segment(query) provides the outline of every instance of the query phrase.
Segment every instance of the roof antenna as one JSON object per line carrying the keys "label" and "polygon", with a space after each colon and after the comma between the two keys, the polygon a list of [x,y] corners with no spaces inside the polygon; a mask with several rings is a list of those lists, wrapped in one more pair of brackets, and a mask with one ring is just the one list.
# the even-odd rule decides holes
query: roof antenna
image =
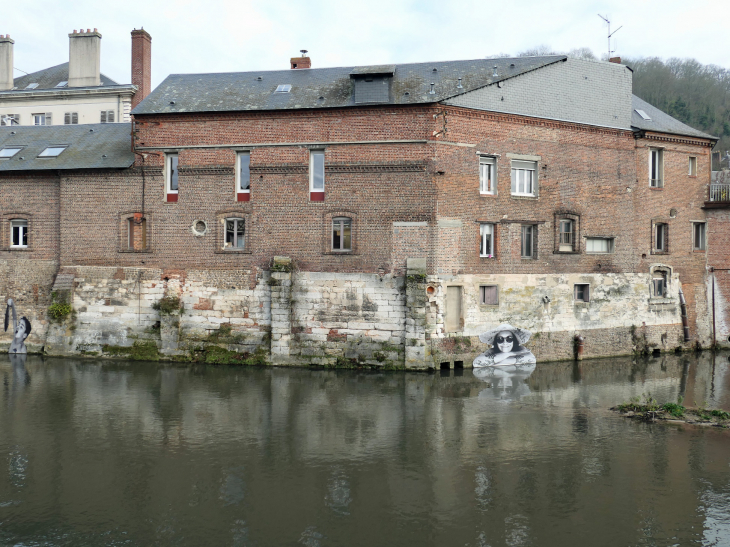
{"label": "roof antenna", "polygon": [[463,88],[462,81],[462,77],[459,77],[458,79],[458,83],[457,88],[461,89]]}
{"label": "roof antenna", "polygon": [[599,14],[597,15],[606,22],[608,26],[608,33],[607,37],[608,45],[608,59],[610,60],[612,53],[616,51],[611,49],[611,45],[610,41],[612,36],[622,28],[622,26],[618,27],[612,34],[610,28],[610,22],[608,18],[607,19],[608,15],[605,17]]}
{"label": "roof antenna", "polygon": [[308,52],[308,50],[302,49],[304,50],[300,50],[300,51],[302,55],[302,57],[305,57]]}

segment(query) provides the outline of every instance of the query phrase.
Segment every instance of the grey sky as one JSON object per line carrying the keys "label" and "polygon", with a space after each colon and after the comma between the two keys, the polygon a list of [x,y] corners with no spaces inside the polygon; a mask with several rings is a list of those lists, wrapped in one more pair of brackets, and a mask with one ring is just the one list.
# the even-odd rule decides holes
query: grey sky
{"label": "grey sky", "polygon": [[329,0],[254,2],[247,0],[146,0],[142,2],[102,3],[97,0],[1,0],[0,34],[10,34],[15,41],[15,68],[31,72],[68,61],[68,34],[75,29],[97,28],[102,34],[102,72],[121,83],[130,83],[130,30],[143,27],[152,35],[153,88],[171,73],[226,72],[288,68],[288,60],[302,49],[309,50],[314,67],[339,66],[479,58],[500,53],[514,53],[544,44],[560,51],[586,46],[599,56],[606,52],[606,25],[596,14],[610,15],[612,30],[623,24],[616,36],[616,55],[629,56],[687,57],[730,68],[730,0],[711,0],[696,4],[683,0],[513,0],[509,1],[479,0],[371,0],[354,2]]}

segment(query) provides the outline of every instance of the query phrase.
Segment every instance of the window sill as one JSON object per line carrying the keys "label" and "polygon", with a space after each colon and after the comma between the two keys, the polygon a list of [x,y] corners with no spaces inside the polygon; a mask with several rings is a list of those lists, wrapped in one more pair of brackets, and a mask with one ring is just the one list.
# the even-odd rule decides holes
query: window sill
{"label": "window sill", "polygon": [[174,203],[178,202],[178,194],[176,193],[167,193],[166,196],[166,203]]}
{"label": "window sill", "polygon": [[499,309],[499,304],[486,304],[480,303],[479,306],[480,309],[496,310]]}
{"label": "window sill", "polygon": [[520,256],[521,260],[536,260],[536,257],[528,257]]}
{"label": "window sill", "polygon": [[119,253],[123,253],[142,254],[150,254],[153,252],[152,249],[148,248],[148,249],[141,250],[127,249],[122,249],[118,250]]}
{"label": "window sill", "polygon": [[658,186],[660,187],[654,186],[650,186],[649,189],[652,190],[662,190],[665,188],[662,186]]}
{"label": "window sill", "polygon": [[214,251],[217,254],[229,254],[233,255],[246,254],[252,254],[252,250],[244,249],[218,249]]}
{"label": "window sill", "polygon": [[21,252],[27,252],[32,251],[32,248],[28,247],[19,247],[12,246],[5,248],[6,251]]}
{"label": "window sill", "polygon": [[650,253],[652,255],[668,255],[671,254],[667,251],[659,251],[655,250]]}
{"label": "window sill", "polygon": [[586,308],[590,307],[590,301],[574,301],[574,306],[578,308]]}
{"label": "window sill", "polygon": [[250,201],[250,192],[240,192],[238,193],[237,194],[237,201],[240,202],[246,202]]}
{"label": "window sill", "polygon": [[496,259],[496,256],[494,255],[479,255],[479,258],[482,259]]}
{"label": "window sill", "polygon": [[496,197],[497,195],[496,193],[480,192],[480,197]]}
{"label": "window sill", "polygon": [[569,251],[565,251],[558,250],[554,251],[554,254],[569,255],[577,255],[582,254],[578,251],[573,250]]}
{"label": "window sill", "polygon": [[512,198],[525,199],[534,199],[532,200],[538,199],[538,195],[518,194],[510,194]]}
{"label": "window sill", "polygon": [[671,305],[676,304],[676,300],[670,297],[649,297],[649,305]]}
{"label": "window sill", "polygon": [[329,250],[331,251],[326,251],[322,253],[325,255],[346,256],[355,256],[358,254],[351,250],[347,251],[339,251]]}

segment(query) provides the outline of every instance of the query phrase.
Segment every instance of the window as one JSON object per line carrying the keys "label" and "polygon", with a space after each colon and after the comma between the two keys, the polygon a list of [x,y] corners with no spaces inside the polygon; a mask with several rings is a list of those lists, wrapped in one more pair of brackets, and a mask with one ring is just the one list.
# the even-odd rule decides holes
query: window
{"label": "window", "polygon": [[351,251],[351,232],[352,222],[350,218],[344,217],[337,217],[333,219],[332,230],[332,251]]}
{"label": "window", "polygon": [[1,116],[0,117],[0,126],[4,126],[19,125],[20,115],[18,114],[6,114]]}
{"label": "window", "polygon": [[0,150],[0,160],[5,159],[10,159],[22,149],[22,147],[6,147],[1,149]]}
{"label": "window", "polygon": [[11,220],[11,240],[10,245],[14,248],[27,248],[28,244],[28,224],[27,220]]}
{"label": "window", "polygon": [[59,156],[68,146],[54,145],[56,146],[50,146],[44,149],[38,156],[40,158],[54,158]]}
{"label": "window", "polygon": [[695,157],[689,157],[689,173],[688,171],[689,176],[697,176],[697,158]]}
{"label": "window", "polygon": [[114,123],[115,119],[114,110],[107,110],[105,111],[101,111],[100,116],[100,123]]}
{"label": "window", "polygon": [[574,300],[577,302],[589,302],[590,297],[589,296],[589,284],[574,284]]}
{"label": "window", "polygon": [[174,153],[169,153],[165,155],[166,184],[167,202],[177,202],[178,186],[178,177],[179,173],[178,164],[178,154]]}
{"label": "window", "polygon": [[479,171],[480,175],[480,194],[496,194],[496,159],[492,157],[481,156],[480,159]]}
{"label": "window", "polygon": [[277,93],[288,93],[291,91],[292,85],[290,84],[282,84],[278,85],[275,91]]}
{"label": "window", "polygon": [[512,160],[511,179],[511,194],[521,196],[536,196],[536,176],[537,162],[531,161]]}
{"label": "window", "polygon": [[27,85],[25,89],[33,89],[37,88],[39,84],[37,83],[31,83]]}
{"label": "window", "polygon": [[614,238],[586,238],[586,252],[596,254],[605,254],[614,252]]}
{"label": "window", "polygon": [[654,244],[653,249],[655,253],[663,253],[667,252],[668,232],[668,225],[664,223],[656,223],[654,226]]}
{"label": "window", "polygon": [[224,249],[236,249],[240,250],[244,249],[245,241],[245,220],[240,218],[225,218],[225,238]]}
{"label": "window", "polygon": [[706,223],[702,222],[693,223],[693,250],[702,251],[706,250]]}
{"label": "window", "polygon": [[534,239],[536,227],[532,225],[522,225],[521,234],[521,257],[530,259],[534,258]]}
{"label": "window", "polygon": [[658,298],[664,298],[668,296],[667,272],[659,270],[653,272],[652,277],[652,283],[653,297]]}
{"label": "window", "polygon": [[491,258],[495,257],[494,240],[494,224],[490,223],[480,223],[480,257]]}
{"label": "window", "polygon": [[78,113],[76,112],[68,112],[64,114],[64,124],[68,125],[69,124],[78,124]]}
{"label": "window", "polygon": [[635,111],[645,120],[650,121],[651,119],[651,117],[650,116],[646,114],[646,112],[640,109],[636,109]]}
{"label": "window", "polygon": [[140,213],[135,215],[127,220],[128,234],[128,239],[127,244],[128,250],[138,251],[147,250],[147,219],[143,218]]}
{"label": "window", "polygon": [[40,113],[38,114],[32,114],[33,120],[33,124],[37,126],[52,125],[52,113]]}
{"label": "window", "polygon": [[236,191],[238,195],[238,201],[248,201],[250,197],[250,152],[239,152],[237,156],[236,183]]}
{"label": "window", "polygon": [[571,252],[575,249],[573,245],[574,239],[574,221],[570,219],[559,219],[559,246],[558,250],[561,252]]}
{"label": "window", "polygon": [[324,177],[324,150],[312,150],[310,153],[310,199],[313,201],[322,201],[324,198],[324,186],[325,182]]}
{"label": "window", "polygon": [[649,169],[650,187],[663,187],[663,149],[649,149]]}
{"label": "window", "polygon": [[67,87],[68,83],[68,81],[61,81],[54,87],[58,88],[62,88]]}
{"label": "window", "polygon": [[497,285],[484,285],[480,287],[480,305],[499,305],[499,300],[498,296],[499,294]]}

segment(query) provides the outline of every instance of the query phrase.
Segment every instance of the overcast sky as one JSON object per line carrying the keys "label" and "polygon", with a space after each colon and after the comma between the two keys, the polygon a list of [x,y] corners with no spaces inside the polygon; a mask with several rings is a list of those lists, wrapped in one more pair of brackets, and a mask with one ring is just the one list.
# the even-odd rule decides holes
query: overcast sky
{"label": "overcast sky", "polygon": [[685,0],[417,0],[284,0],[255,2],[247,0],[152,0],[102,3],[98,0],[0,0],[0,34],[9,34],[15,41],[15,68],[29,73],[68,61],[68,34],[75,29],[97,28],[102,34],[101,72],[120,83],[130,83],[130,30],[142,27],[152,35],[152,81],[154,88],[170,73],[226,72],[285,69],[301,49],[308,49],[314,68],[323,67],[481,58],[500,53],[514,54],[544,44],[560,52],[586,46],[599,56],[607,52],[607,26],[597,15],[608,15],[614,29],[624,25],[615,35],[615,55],[695,58],[702,63],[719,65],[730,69],[730,0],[707,0],[698,3]]}

